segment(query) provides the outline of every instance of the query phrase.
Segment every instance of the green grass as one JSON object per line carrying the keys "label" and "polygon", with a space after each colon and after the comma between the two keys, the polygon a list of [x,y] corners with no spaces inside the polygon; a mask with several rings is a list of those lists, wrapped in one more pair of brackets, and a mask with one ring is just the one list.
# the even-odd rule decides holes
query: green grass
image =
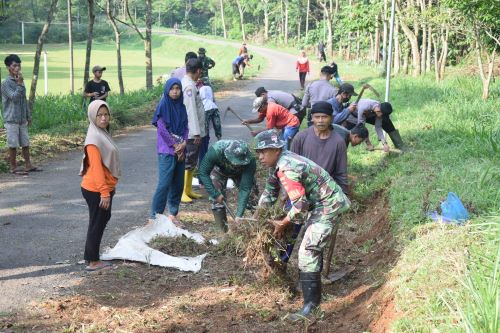
{"label": "green grass", "polygon": [[[481,100],[481,83],[479,78],[450,75],[444,82],[436,83],[431,76],[416,78],[405,76],[395,77],[392,82],[391,95],[394,111],[391,117],[411,151],[402,155],[385,154],[379,151],[369,153],[362,147],[349,149],[350,172],[359,176],[354,193],[361,199],[366,199],[383,190],[389,196],[391,224],[403,250],[399,260],[391,275],[391,286],[394,290],[396,306],[401,315],[391,329],[395,332],[431,332],[435,329],[440,332],[492,332],[493,319],[499,308],[498,277],[494,280],[492,276],[493,267],[498,271],[500,196],[500,99],[496,98],[500,91],[499,82],[492,84],[492,98],[486,101]],[[457,192],[472,216],[470,224],[465,227],[437,225],[426,216],[427,211],[435,210],[449,191]],[[340,62],[341,78],[354,83],[369,82],[383,94],[384,80],[377,77],[376,70],[365,66],[350,65]],[[487,221],[494,225],[495,237],[485,237],[476,226]],[[369,126],[372,142],[376,141],[373,126]],[[486,268],[477,268],[486,263]],[[497,284],[496,289],[491,287],[493,283]]]}
{"label": "green grass", "polygon": [[[231,63],[237,55],[237,48],[228,46],[212,45],[208,42],[203,44],[199,42],[175,36],[161,36],[153,35],[153,74],[154,80],[163,74],[169,74],[174,68],[182,66],[185,53],[189,51],[196,51],[202,46],[207,49],[207,55],[214,59],[216,65],[210,72],[211,78],[217,81],[223,81],[231,78]],[[145,87],[145,62],[143,42],[133,35],[124,35],[122,46],[122,63],[125,91],[137,90]],[[46,44],[45,49],[48,53],[48,85],[49,93],[55,95],[69,93],[69,53],[67,44]],[[119,92],[116,64],[116,52],[113,40],[106,42],[94,42],[91,60],[91,67],[97,64],[108,67],[102,78],[108,81],[113,93]],[[85,56],[85,43],[75,43],[74,52],[75,93],[80,94],[83,90],[83,75]],[[7,53],[26,52],[35,52],[35,44],[26,45],[0,44],[0,54],[4,57]],[[23,70],[28,91],[31,84],[30,78],[33,70],[33,55],[21,55]],[[37,95],[43,95],[44,91],[43,66],[43,59],[42,59],[37,87]],[[252,63],[258,65],[265,66],[266,62],[264,58],[256,54]],[[258,66],[252,66],[246,72],[247,76],[251,76],[256,74]],[[2,79],[6,74],[6,68],[2,66]]]}

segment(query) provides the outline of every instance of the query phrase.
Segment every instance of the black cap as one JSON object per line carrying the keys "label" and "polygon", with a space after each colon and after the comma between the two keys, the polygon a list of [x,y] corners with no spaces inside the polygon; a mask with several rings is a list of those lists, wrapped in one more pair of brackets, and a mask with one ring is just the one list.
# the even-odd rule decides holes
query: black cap
{"label": "black cap", "polygon": [[206,49],[204,48],[199,48],[198,53],[206,54],[204,53],[206,53]]}
{"label": "black cap", "polygon": [[256,89],[255,93],[256,97],[260,97],[263,93],[267,93],[267,91],[264,87],[260,87]]}
{"label": "black cap", "polygon": [[330,66],[323,66],[321,69],[321,73],[333,75],[335,73],[334,69]]}
{"label": "black cap", "polygon": [[393,111],[392,106],[389,102],[384,102],[380,104],[380,108],[383,115],[390,115],[392,112]]}
{"label": "black cap", "polygon": [[348,83],[344,83],[340,85],[338,93],[340,94],[340,93],[344,92],[352,95],[353,96],[358,96],[358,95],[354,90],[354,86]]}
{"label": "black cap", "polygon": [[325,101],[321,101],[316,103],[312,106],[311,113],[311,114],[318,113],[326,114],[327,115],[331,116],[333,113],[333,109],[331,104]]}

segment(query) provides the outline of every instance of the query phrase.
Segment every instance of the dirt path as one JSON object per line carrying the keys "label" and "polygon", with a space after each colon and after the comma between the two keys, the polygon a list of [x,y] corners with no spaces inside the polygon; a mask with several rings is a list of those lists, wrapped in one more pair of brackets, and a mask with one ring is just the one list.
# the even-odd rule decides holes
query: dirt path
{"label": "dirt path", "polygon": [[[26,177],[0,176],[0,313],[16,312],[32,300],[71,293],[71,287],[80,283],[83,277],[82,266],[76,263],[83,258],[83,248],[87,225],[87,208],[80,192],[78,171],[81,159],[81,152],[72,152],[60,156],[43,166],[44,172],[31,174]],[[113,215],[104,235],[102,247],[115,245],[119,237],[134,227],[145,223],[152,195],[155,188],[157,174],[155,146],[156,134],[152,128],[146,128],[117,137],[123,167],[122,177],[113,204]],[[252,52],[256,51],[268,59],[268,67],[257,80],[248,81],[244,84],[238,83],[237,90],[224,92],[227,97],[217,100],[222,111],[229,105],[244,117],[251,117],[250,111],[255,89],[259,86],[288,91],[296,90],[298,82],[294,69],[295,57],[281,52],[250,46]],[[229,113],[223,125],[223,136],[227,138],[250,139],[249,132]],[[224,41],[209,41],[210,44],[224,45]],[[230,64],[217,64],[227,66],[230,71]]]}

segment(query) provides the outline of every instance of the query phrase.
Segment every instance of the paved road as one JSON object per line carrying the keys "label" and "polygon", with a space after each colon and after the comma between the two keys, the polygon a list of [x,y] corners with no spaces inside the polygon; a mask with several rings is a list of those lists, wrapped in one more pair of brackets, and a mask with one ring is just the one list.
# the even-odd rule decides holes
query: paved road
{"label": "paved road", "polygon": [[[88,211],[80,191],[78,172],[82,155],[79,151],[65,154],[42,166],[45,171],[24,177],[5,175],[0,175],[0,313],[16,311],[32,300],[71,290],[70,286],[78,283],[84,277],[83,266],[75,264],[83,258],[83,248],[88,220]],[[102,247],[114,245],[119,238],[135,226],[142,225],[146,222],[151,198],[156,185],[157,175],[155,146],[156,134],[154,128],[145,128],[116,138],[121,153],[122,175],[113,204],[113,215],[104,235]],[[252,52],[257,52],[269,59],[269,67],[255,80],[249,81],[243,88],[230,93],[228,98],[217,101],[221,111],[228,106],[240,111],[244,118],[253,117],[250,111],[255,89],[260,86],[293,92],[299,85],[294,69],[296,57],[280,52],[249,46]],[[223,125],[223,137],[228,138],[250,139],[250,135],[234,116],[229,113]],[[209,41],[215,44],[229,44],[222,41]]]}

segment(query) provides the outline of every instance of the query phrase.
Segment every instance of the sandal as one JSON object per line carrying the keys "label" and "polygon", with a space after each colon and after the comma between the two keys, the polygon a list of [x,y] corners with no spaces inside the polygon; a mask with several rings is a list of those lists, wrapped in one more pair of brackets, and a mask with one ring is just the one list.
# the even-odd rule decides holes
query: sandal
{"label": "sandal", "polygon": [[28,175],[28,172],[27,172],[23,170],[19,169],[15,168],[17,169],[11,170],[10,171],[11,174],[20,175]]}
{"label": "sandal", "polygon": [[109,269],[113,267],[112,263],[106,262],[101,262],[103,263],[95,267],[87,266],[85,267],[85,271],[91,272],[93,271],[97,271],[103,269]]}
{"label": "sandal", "polygon": [[42,168],[32,166],[30,169],[24,170],[27,172],[40,172],[44,170],[42,169],[40,169]]}

